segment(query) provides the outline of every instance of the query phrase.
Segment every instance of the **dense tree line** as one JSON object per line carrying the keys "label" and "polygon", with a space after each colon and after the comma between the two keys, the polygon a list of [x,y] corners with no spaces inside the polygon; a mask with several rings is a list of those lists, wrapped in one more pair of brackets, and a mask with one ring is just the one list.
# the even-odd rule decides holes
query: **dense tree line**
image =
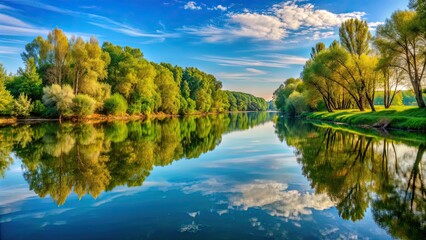
{"label": "dense tree line", "polygon": [[[379,26],[374,37],[370,33],[367,21],[356,19],[350,19],[342,23],[339,29],[339,41],[335,40],[328,46],[321,42],[317,43],[312,49],[310,58],[305,65],[299,80],[289,79],[274,92],[274,99],[277,106],[281,111],[291,114],[299,114],[303,111],[325,109],[330,112],[334,110],[356,108],[362,111],[368,109],[375,111],[375,104],[379,103],[388,109],[392,104],[401,105],[402,89],[409,87],[419,108],[425,108],[425,96],[424,83],[426,67],[426,13],[424,0],[418,0],[410,4],[413,10],[407,11],[396,11],[384,24]],[[380,100],[375,99],[378,94]]]}
{"label": "dense tree line", "polygon": [[119,46],[106,42],[101,45],[93,37],[86,41],[80,37],[74,37],[68,38],[61,29],[56,28],[48,34],[46,39],[40,36],[27,44],[21,56],[25,64],[25,68],[20,68],[15,75],[8,75],[0,63],[0,114],[26,117],[30,115],[47,116],[83,116],[95,113],[116,114],[140,114],[147,115],[160,112],[168,114],[179,115],[216,112],[239,111],[262,111],[267,109],[267,104],[265,100],[249,94],[222,90],[222,83],[212,75],[193,67],[184,68],[166,63],[159,64],[148,61],[140,50],[136,48]]}

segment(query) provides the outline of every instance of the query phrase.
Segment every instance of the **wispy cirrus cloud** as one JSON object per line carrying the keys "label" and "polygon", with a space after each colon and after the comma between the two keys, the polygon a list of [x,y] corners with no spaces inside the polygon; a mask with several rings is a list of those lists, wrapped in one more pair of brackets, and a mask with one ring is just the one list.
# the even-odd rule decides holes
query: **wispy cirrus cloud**
{"label": "wispy cirrus cloud", "polygon": [[9,6],[3,5],[5,4],[0,4],[0,10],[15,10],[15,9]]}
{"label": "wispy cirrus cloud", "polygon": [[125,24],[119,22],[106,17],[94,14],[87,14],[89,21],[88,23],[93,25],[99,27],[117,32],[128,35],[129,36],[135,37],[158,38],[165,38],[176,37],[180,34],[172,33],[167,33],[160,31],[155,32],[157,33],[147,33],[135,27]]}
{"label": "wispy cirrus cloud", "polygon": [[304,35],[305,39],[314,39],[327,38],[331,36],[330,32],[334,31],[342,22],[348,19],[355,18],[361,19],[366,13],[360,12],[334,13],[324,9],[316,9],[314,4],[300,4],[299,1],[288,1],[274,5],[267,10],[259,12],[251,11],[247,9],[241,13],[230,13],[226,15],[225,23],[221,26],[209,25],[205,26],[189,27],[187,26],[180,29],[184,32],[201,37],[206,42],[232,41],[239,38],[248,38],[257,40],[280,41],[299,32],[304,31]]}
{"label": "wispy cirrus cloud", "polygon": [[35,26],[8,14],[2,13],[0,13],[0,35],[3,36],[32,36],[42,34],[47,34],[47,30],[41,27]]}
{"label": "wispy cirrus cloud", "polygon": [[[104,16],[77,11],[72,10],[58,7],[48,4],[42,3],[37,1],[17,0],[13,0],[14,3],[57,13],[71,16],[84,19],[88,23],[94,26],[113,31],[130,36],[134,37],[153,38],[167,38],[176,37],[180,34],[173,33],[175,34],[166,33],[162,31],[157,31],[153,33],[146,32],[138,28]],[[85,8],[88,9],[93,9],[91,8]],[[4,0],[9,1],[11,0]]]}
{"label": "wispy cirrus cloud", "polygon": [[213,56],[209,55],[197,58],[199,60],[217,63],[221,66],[248,67],[257,67],[280,68],[287,68],[293,65],[304,65],[308,59],[303,57],[296,56],[284,54],[269,54],[265,55],[258,55],[251,57],[233,57]]}
{"label": "wispy cirrus cloud", "polygon": [[[16,54],[21,52],[23,50],[20,48],[16,47],[0,46],[0,54]],[[0,41],[1,43],[1,39]]]}
{"label": "wispy cirrus cloud", "polygon": [[252,74],[261,75],[268,73],[265,71],[254,68],[246,68],[246,71],[252,73]]}

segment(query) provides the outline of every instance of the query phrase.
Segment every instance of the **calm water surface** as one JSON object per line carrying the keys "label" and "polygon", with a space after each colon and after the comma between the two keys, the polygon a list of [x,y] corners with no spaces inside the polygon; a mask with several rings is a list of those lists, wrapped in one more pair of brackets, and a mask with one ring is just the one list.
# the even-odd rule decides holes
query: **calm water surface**
{"label": "calm water surface", "polygon": [[272,113],[243,113],[179,119],[169,119],[140,122],[72,125],[48,123],[30,126],[0,127],[0,235],[0,239],[338,239],[422,239],[426,234],[426,193],[425,189],[426,135],[402,132],[392,135],[387,133],[363,132],[279,119]]}

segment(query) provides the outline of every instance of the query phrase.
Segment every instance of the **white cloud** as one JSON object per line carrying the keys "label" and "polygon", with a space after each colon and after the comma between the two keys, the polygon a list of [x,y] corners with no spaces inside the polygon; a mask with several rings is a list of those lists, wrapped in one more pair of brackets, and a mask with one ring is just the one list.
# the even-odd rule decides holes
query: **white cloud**
{"label": "white cloud", "polygon": [[377,27],[386,23],[382,22],[370,22],[369,24],[368,22],[369,30],[372,31],[376,31]]}
{"label": "white cloud", "polygon": [[231,13],[226,15],[225,24],[220,27],[212,25],[197,27],[185,27],[180,29],[187,33],[198,36],[207,42],[213,42],[232,41],[239,38],[248,38],[260,40],[277,41],[281,41],[289,36],[296,35],[301,35],[300,32],[303,32],[304,37],[300,39],[313,39],[328,38],[333,35],[330,33],[343,22],[348,19],[353,18],[361,19],[366,14],[362,12],[334,13],[327,10],[321,9],[316,9],[313,4],[301,4],[296,0],[273,5],[269,10],[262,12],[254,12],[246,9],[241,13]]}
{"label": "white cloud", "polygon": [[184,9],[189,10],[201,10],[202,8],[200,5],[199,7],[195,1],[190,1],[188,2],[184,5]]}
{"label": "white cloud", "polygon": [[272,216],[278,216],[287,219],[297,220],[302,215],[308,215],[312,214],[312,209],[319,210],[325,210],[336,205],[326,194],[305,193],[295,190],[288,190],[288,185],[277,181],[255,180],[249,183],[240,184],[236,183],[227,183],[225,179],[218,180],[213,178],[194,184],[183,189],[185,193],[190,193],[199,192],[205,195],[220,193],[228,193],[228,208],[237,208],[241,210],[247,210],[251,208],[260,208]]}
{"label": "white cloud", "polygon": [[343,22],[348,19],[355,18],[361,19],[365,14],[364,12],[354,12],[338,14],[330,12],[326,10],[320,9],[315,9],[314,5],[309,3],[302,5],[298,5],[296,1],[288,1],[283,3],[274,5],[273,8],[274,15],[281,19],[281,20],[285,25],[286,29],[297,30],[303,27],[312,27],[323,28],[338,27]]}
{"label": "white cloud", "polygon": [[209,8],[206,9],[211,10],[216,10],[223,11],[227,11],[229,7],[225,6],[219,4],[219,5]]}
{"label": "white cloud", "polygon": [[232,34],[237,36],[244,37],[250,37],[258,39],[271,40],[280,40],[286,36],[286,31],[284,28],[284,24],[276,17],[262,14],[252,13],[243,13],[241,14],[234,14],[230,15],[230,22],[238,25],[239,27],[232,30]]}
{"label": "white cloud", "polygon": [[331,38],[336,37],[336,33],[333,31],[327,31],[323,32],[319,31],[315,31],[314,33],[307,37],[307,39],[311,40],[315,40]]}

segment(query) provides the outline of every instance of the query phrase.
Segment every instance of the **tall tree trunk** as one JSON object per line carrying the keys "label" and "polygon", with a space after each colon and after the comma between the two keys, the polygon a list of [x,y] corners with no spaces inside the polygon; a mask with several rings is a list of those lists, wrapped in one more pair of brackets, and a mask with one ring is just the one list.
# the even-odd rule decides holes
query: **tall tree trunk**
{"label": "tall tree trunk", "polygon": [[371,98],[366,92],[366,96],[367,102],[368,102],[370,107],[373,112],[377,111],[375,109],[374,102],[374,98]]}
{"label": "tall tree trunk", "polygon": [[357,99],[356,103],[360,111],[365,111],[364,102],[364,100],[363,95],[360,95],[358,101]]}
{"label": "tall tree trunk", "polygon": [[425,102],[423,98],[422,88],[419,80],[415,80],[414,82],[416,83],[414,87],[414,91],[417,103],[419,108],[426,108],[426,106]]}

